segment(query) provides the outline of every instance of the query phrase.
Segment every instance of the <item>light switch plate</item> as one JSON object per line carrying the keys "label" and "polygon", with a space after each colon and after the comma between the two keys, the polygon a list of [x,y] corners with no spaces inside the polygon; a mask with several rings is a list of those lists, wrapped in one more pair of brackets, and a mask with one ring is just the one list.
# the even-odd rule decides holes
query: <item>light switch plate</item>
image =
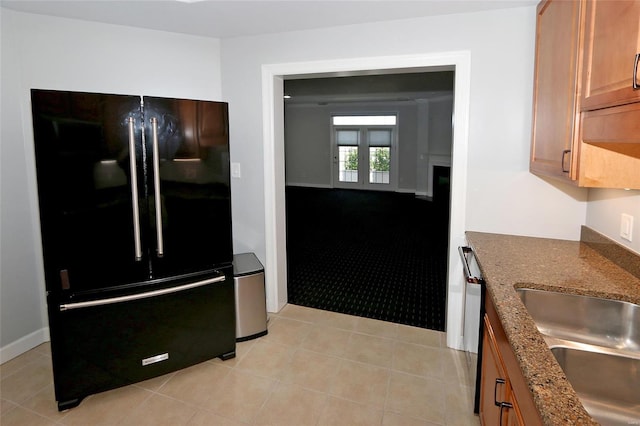
{"label": "light switch plate", "polygon": [[622,213],[621,217],[620,232],[620,237],[631,242],[632,240],[633,229],[633,225],[634,217],[630,215]]}
{"label": "light switch plate", "polygon": [[240,163],[234,162],[232,162],[231,165],[231,177],[234,178],[241,178],[241,170]]}

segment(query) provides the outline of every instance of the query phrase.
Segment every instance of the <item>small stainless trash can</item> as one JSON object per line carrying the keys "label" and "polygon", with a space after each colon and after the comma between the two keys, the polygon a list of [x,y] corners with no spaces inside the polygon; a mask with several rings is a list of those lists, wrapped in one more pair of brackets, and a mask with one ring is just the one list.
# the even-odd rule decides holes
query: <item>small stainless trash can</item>
{"label": "small stainless trash can", "polygon": [[233,259],[236,315],[236,341],[245,341],[268,334],[267,324],[266,299],[264,277],[264,267],[253,253],[236,254]]}

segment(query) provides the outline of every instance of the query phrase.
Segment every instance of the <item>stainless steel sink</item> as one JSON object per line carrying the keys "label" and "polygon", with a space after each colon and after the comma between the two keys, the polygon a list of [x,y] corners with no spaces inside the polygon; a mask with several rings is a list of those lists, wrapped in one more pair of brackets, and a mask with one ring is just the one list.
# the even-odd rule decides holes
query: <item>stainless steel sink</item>
{"label": "stainless steel sink", "polygon": [[626,425],[637,424],[640,420],[640,359],[575,349],[566,347],[553,347],[551,350],[589,414],[604,425]]}
{"label": "stainless steel sink", "polygon": [[526,288],[518,288],[517,292],[566,376],[589,414],[603,425],[621,425],[638,424],[640,420],[640,305],[628,302]]}
{"label": "stainless steel sink", "polygon": [[526,288],[520,288],[516,290],[541,333],[546,336],[574,341],[634,353],[640,352],[640,305],[622,301]]}

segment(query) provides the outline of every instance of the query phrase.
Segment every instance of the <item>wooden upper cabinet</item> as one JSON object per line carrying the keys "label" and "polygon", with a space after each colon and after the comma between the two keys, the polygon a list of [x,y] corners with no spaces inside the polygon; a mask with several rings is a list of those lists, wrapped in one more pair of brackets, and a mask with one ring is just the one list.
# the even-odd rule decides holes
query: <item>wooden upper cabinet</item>
{"label": "wooden upper cabinet", "polygon": [[619,106],[583,112],[581,124],[581,143],[579,181],[581,185],[589,187],[640,189],[640,102],[636,102]]}
{"label": "wooden upper cabinet", "polygon": [[640,70],[640,0],[594,0],[585,2],[585,31],[583,51],[584,67],[583,65],[580,135],[580,163],[578,182],[583,186],[591,187],[640,189]]}
{"label": "wooden upper cabinet", "polygon": [[576,1],[547,0],[539,3],[537,11],[536,48],[534,84],[533,128],[530,169],[535,173],[575,180],[577,175],[577,147],[579,111],[578,103],[580,92],[579,82],[580,60],[580,15],[583,3]]}
{"label": "wooden upper cabinet", "polygon": [[544,0],[538,5],[537,20],[532,142],[531,146],[530,171],[538,175],[557,178],[584,187],[619,188],[640,189],[640,95],[640,0]]}
{"label": "wooden upper cabinet", "polygon": [[640,76],[638,60],[640,56],[640,0],[595,0],[586,2],[583,89],[581,107],[583,111],[626,104],[640,101]]}

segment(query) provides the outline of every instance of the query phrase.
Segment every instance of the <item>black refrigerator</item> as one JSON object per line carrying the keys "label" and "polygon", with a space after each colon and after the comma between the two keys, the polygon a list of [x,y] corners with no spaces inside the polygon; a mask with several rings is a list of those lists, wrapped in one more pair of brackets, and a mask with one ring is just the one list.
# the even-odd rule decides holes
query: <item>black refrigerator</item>
{"label": "black refrigerator", "polygon": [[33,89],[31,93],[39,206],[55,391],[59,411],[76,406],[86,396],[171,372],[216,357],[227,359],[235,357],[235,318],[229,170],[228,111],[227,103],[178,99]]}

